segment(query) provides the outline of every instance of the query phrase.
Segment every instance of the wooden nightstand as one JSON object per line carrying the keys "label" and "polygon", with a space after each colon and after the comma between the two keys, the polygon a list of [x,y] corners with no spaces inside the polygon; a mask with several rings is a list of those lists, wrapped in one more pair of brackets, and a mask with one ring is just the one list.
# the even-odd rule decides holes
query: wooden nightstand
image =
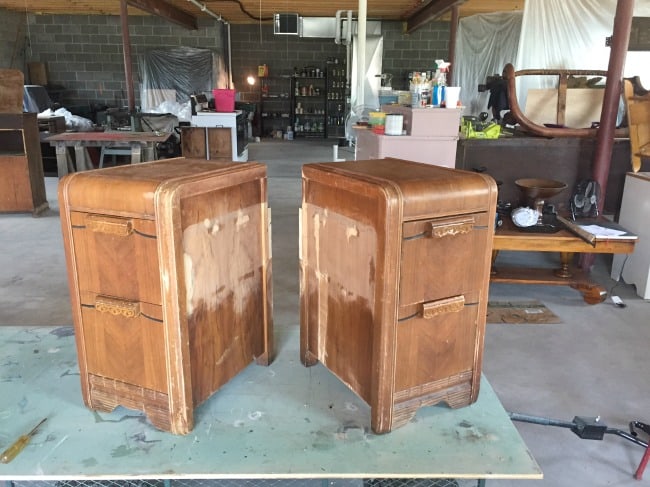
{"label": "wooden nightstand", "polygon": [[454,408],[467,405],[477,400],[481,372],[491,250],[496,207],[496,184],[489,176],[395,159],[380,159],[340,163],[306,164],[303,168],[303,197],[301,215],[301,359],[306,366],[320,361],[371,406],[371,428],[377,433],[387,432],[408,422],[420,407],[444,401]]}
{"label": "wooden nightstand", "polygon": [[119,405],[144,411],[155,427],[183,435],[193,428],[193,409],[252,361],[266,366],[271,359],[272,337],[271,263],[265,165],[257,163],[226,163],[180,158],[71,174],[60,181],[59,196],[83,395],[87,407],[107,412]]}

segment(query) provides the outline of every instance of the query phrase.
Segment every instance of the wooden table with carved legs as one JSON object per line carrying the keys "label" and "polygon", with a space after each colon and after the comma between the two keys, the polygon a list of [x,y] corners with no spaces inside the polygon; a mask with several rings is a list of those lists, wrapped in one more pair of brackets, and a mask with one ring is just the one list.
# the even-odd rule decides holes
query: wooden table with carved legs
{"label": "wooden table with carved legs", "polygon": [[[607,294],[605,287],[593,281],[587,272],[571,264],[575,253],[595,253],[628,254],[634,251],[635,240],[609,240],[597,241],[594,246],[564,228],[556,233],[536,233],[518,229],[508,218],[504,218],[503,225],[496,230],[493,241],[492,265],[491,282],[528,284],[565,285],[576,289],[582,293],[584,301],[590,304],[597,304],[606,300]],[[555,269],[508,266],[494,266],[498,253],[503,250],[508,251],[541,252],[555,252],[560,254],[560,267]]]}

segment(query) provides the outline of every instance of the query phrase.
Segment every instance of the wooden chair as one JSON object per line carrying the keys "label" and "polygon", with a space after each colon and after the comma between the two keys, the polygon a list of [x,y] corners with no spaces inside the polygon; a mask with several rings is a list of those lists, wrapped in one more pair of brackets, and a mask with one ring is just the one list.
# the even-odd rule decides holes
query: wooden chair
{"label": "wooden chair", "polygon": [[[539,69],[530,69],[515,71],[514,66],[509,63],[504,67],[503,77],[506,81],[508,89],[507,93],[510,113],[523,130],[531,134],[546,137],[596,137],[598,128],[594,127],[576,128],[564,127],[567,105],[567,90],[570,77],[588,77],[597,76],[605,78],[608,71],[590,70]],[[541,125],[535,122],[525,115],[518,102],[516,87],[516,77],[527,75],[557,76],[558,81],[557,88],[558,102],[557,100],[556,121],[557,127]],[[616,130],[616,137],[627,137],[627,129],[620,128]]]}
{"label": "wooden chair", "polygon": [[631,155],[631,162],[634,173],[641,169],[643,157],[650,157],[650,92],[640,96],[631,80],[624,79],[624,95],[628,120]]}

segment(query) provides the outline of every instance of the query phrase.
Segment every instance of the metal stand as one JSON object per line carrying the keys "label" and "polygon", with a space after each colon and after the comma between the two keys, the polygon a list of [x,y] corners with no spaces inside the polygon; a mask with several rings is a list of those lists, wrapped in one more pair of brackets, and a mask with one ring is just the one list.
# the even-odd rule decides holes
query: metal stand
{"label": "metal stand", "polygon": [[510,412],[509,413],[510,418],[514,421],[526,422],[540,425],[561,427],[571,429],[580,439],[602,440],[605,434],[614,434],[645,448],[645,453],[634,475],[634,479],[641,480],[646,466],[650,458],[650,450],[649,443],[643,441],[638,438],[638,430],[639,430],[650,436],[650,425],[637,421],[631,421],[629,425],[629,433],[620,429],[610,428],[600,421],[600,417],[593,417],[575,416],[571,422]]}

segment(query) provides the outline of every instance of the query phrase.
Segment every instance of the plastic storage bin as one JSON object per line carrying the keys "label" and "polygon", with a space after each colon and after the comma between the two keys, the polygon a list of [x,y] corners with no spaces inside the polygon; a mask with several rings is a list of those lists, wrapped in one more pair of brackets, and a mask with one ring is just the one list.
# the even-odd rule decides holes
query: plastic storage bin
{"label": "plastic storage bin", "polygon": [[215,110],[218,112],[233,112],[235,108],[235,90],[227,89],[214,89],[213,92],[215,103]]}

